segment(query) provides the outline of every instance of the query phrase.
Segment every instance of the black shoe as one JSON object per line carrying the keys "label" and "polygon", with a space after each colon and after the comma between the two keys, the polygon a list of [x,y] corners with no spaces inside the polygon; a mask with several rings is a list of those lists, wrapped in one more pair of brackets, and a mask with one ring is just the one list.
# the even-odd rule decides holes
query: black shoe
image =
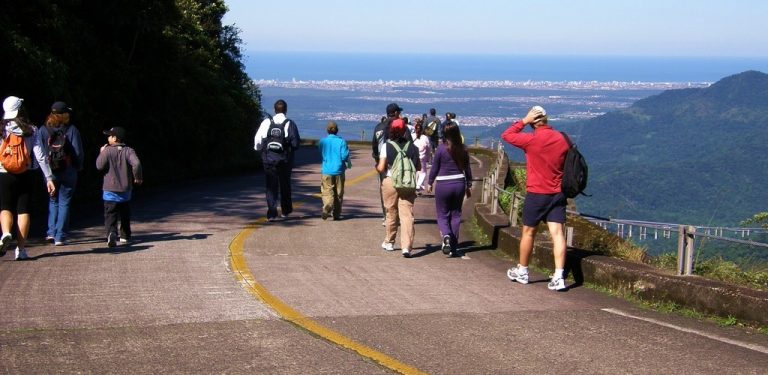
{"label": "black shoe", "polygon": [[327,220],[329,216],[330,215],[324,212],[321,215],[322,220]]}
{"label": "black shoe", "polygon": [[109,233],[108,235],[107,242],[107,246],[111,248],[116,246],[116,237],[117,237],[115,233]]}
{"label": "black shoe", "polygon": [[443,254],[447,255],[452,252],[451,251],[450,236],[448,235],[444,235],[446,236],[443,236],[442,246],[442,250]]}

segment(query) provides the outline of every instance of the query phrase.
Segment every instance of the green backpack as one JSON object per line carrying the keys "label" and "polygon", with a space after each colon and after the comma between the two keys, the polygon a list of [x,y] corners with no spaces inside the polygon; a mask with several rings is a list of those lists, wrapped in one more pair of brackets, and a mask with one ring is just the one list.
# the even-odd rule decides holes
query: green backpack
{"label": "green backpack", "polygon": [[415,191],[416,187],[416,171],[413,161],[405,154],[411,143],[409,140],[402,149],[394,141],[388,141],[393,147],[397,153],[390,169],[390,176],[392,179],[393,186],[396,190],[406,192],[411,191]]}

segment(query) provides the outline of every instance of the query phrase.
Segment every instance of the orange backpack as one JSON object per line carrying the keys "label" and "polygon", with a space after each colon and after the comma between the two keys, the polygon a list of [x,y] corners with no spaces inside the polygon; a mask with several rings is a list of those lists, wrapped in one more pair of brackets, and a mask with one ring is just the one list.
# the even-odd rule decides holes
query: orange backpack
{"label": "orange backpack", "polygon": [[0,162],[7,172],[15,174],[20,174],[26,171],[31,166],[31,159],[23,137],[10,133],[9,133],[0,147]]}

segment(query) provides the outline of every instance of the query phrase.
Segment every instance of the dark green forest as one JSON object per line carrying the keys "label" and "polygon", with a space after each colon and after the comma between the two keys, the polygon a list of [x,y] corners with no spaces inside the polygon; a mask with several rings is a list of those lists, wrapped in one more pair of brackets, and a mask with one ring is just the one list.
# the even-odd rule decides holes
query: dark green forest
{"label": "dark green forest", "polygon": [[13,95],[24,98],[28,116],[37,125],[42,124],[54,101],[65,101],[74,109],[73,122],[82,133],[86,154],[86,169],[81,175],[81,186],[87,190],[100,188],[101,178],[91,167],[99,149],[106,141],[102,131],[113,126],[124,126],[128,131],[127,143],[136,149],[145,167],[145,179],[148,185],[258,166],[258,158],[252,150],[252,138],[261,115],[260,92],[244,71],[239,34],[235,27],[221,24],[227,9],[224,0],[114,0],[82,1],[4,0],[0,20],[1,71],[0,94],[3,98]]}
{"label": "dark green forest", "polygon": [[598,215],[629,219],[704,225],[738,226],[740,222],[766,209],[768,202],[768,155],[765,151],[768,144],[768,75],[754,70],[724,78],[707,88],[672,90],[640,100],[630,107],[579,123],[554,125],[575,135],[580,149],[590,163],[590,178],[588,190],[594,197],[580,197],[576,201],[580,211]]}

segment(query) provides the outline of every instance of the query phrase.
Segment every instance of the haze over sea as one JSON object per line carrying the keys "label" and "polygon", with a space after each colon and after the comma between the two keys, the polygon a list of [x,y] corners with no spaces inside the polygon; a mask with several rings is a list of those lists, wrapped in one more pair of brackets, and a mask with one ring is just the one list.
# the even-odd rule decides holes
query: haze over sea
{"label": "haze over sea", "polygon": [[[768,72],[768,57],[665,57],[472,55],[450,54],[393,54],[294,52],[251,52],[245,54],[246,72],[261,86],[264,109],[271,112],[271,104],[280,97],[289,102],[289,116],[299,124],[303,138],[319,138],[325,135],[325,125],[328,120],[336,120],[340,126],[340,134],[348,139],[368,138],[373,127],[389,102],[399,102],[409,116],[419,115],[434,106],[441,115],[448,111],[457,113],[466,136],[483,138],[496,136],[487,132],[488,127],[517,118],[533,104],[543,104],[557,120],[573,120],[594,117],[609,111],[627,107],[638,100],[670,88],[701,87],[727,76],[749,70]],[[462,81],[483,81],[483,84],[454,85]],[[596,85],[590,81],[609,83],[611,85]]]}

